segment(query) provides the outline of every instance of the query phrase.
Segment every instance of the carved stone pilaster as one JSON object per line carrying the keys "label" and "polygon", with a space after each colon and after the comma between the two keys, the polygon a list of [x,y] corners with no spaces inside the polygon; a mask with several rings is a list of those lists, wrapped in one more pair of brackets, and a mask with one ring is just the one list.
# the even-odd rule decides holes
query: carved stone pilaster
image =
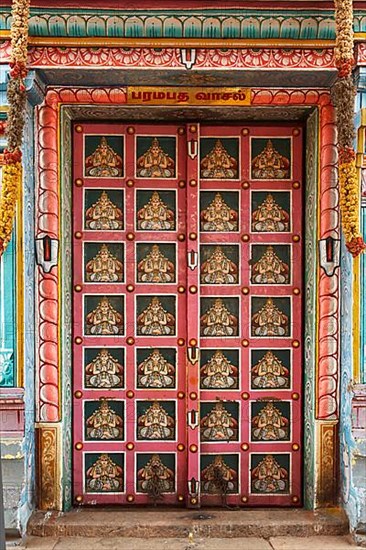
{"label": "carved stone pilaster", "polygon": [[333,506],[337,503],[338,485],[338,422],[316,422],[317,432],[317,455],[316,460],[318,464],[317,473],[318,471],[317,482],[318,488],[317,493],[317,507]]}
{"label": "carved stone pilaster", "polygon": [[42,510],[62,510],[61,493],[61,462],[62,452],[60,442],[60,426],[56,424],[38,424],[36,428],[37,454],[37,481],[38,493],[37,497],[38,503],[38,508]]}

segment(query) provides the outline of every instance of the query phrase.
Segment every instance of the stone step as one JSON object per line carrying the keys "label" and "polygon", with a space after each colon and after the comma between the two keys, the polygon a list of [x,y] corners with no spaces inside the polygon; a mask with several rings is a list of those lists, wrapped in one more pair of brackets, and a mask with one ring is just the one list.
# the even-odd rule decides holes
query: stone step
{"label": "stone step", "polygon": [[33,514],[28,525],[28,535],[44,537],[92,537],[177,538],[185,538],[189,536],[208,538],[258,537],[268,539],[272,537],[285,537],[336,536],[348,534],[348,522],[342,509],[322,509],[314,512],[301,509],[249,509],[231,510],[212,508],[199,510],[152,508],[84,508],[74,509],[67,513],[38,511]]}

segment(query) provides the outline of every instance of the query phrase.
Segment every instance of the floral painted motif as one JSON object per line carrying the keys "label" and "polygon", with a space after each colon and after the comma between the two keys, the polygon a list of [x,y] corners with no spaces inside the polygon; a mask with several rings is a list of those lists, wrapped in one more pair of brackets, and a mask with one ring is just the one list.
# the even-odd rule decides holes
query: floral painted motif
{"label": "floral painted motif", "polygon": [[[178,48],[163,48],[158,50],[147,48],[83,48],[69,47],[62,48],[51,46],[30,47],[28,63],[30,67],[65,66],[77,66],[132,67],[136,69],[150,67],[158,68],[163,65],[165,69],[184,69],[185,67]],[[270,49],[266,48],[258,49],[245,48],[241,49],[234,48],[218,49],[197,49],[196,59],[194,65],[195,69],[205,69],[221,67],[236,70],[247,68],[335,68],[335,62],[333,49]],[[6,61],[10,53],[5,40],[2,45],[5,52],[3,57]]]}

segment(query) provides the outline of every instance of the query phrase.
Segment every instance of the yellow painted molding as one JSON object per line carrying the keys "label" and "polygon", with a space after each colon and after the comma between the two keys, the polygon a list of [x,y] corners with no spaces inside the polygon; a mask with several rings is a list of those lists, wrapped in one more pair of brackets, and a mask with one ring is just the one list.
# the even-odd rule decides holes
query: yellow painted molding
{"label": "yellow painted molding", "polygon": [[17,368],[16,372],[17,376],[17,387],[23,387],[24,385],[24,310],[24,257],[23,234],[23,177],[22,179],[22,188],[18,200],[16,218],[16,301],[16,354]]}
{"label": "yellow painted molding", "polygon": [[354,33],[354,40],[358,42],[366,41],[366,33],[364,32]]}
{"label": "yellow painted molding", "polygon": [[360,256],[359,256],[353,260],[353,308],[352,325],[353,336],[352,340],[353,344],[353,379],[356,383],[360,382],[361,369],[360,368],[360,344],[361,346],[360,337],[360,297]]}
{"label": "yellow painted molding", "polygon": [[[269,48],[297,48],[301,49],[318,48],[333,48],[335,45],[335,40],[313,40],[283,39],[245,39],[201,38],[163,38],[143,37],[139,38],[91,37],[29,36],[28,42],[30,46],[46,46],[73,47],[133,47],[137,48],[141,47],[160,48],[172,47],[187,48]],[[10,31],[6,30],[0,30],[0,39],[10,39]]]}
{"label": "yellow painted molding", "polygon": [[[361,380],[361,352],[360,348],[361,344],[361,291],[360,283],[361,269],[360,256],[359,256],[353,260],[353,278],[352,323],[352,336],[353,358],[353,380],[358,384]],[[357,147],[356,164],[358,172],[359,182],[361,179],[361,168],[364,163],[365,154],[366,110],[364,107],[361,111],[361,125],[358,129],[357,134]]]}
{"label": "yellow painted molding", "polygon": [[[314,390],[315,410],[315,417],[318,418],[318,388],[317,379],[318,381],[319,368],[318,364],[319,360],[319,306],[320,308],[319,299],[319,287],[320,273],[318,243],[316,244],[316,250],[315,254],[316,262],[316,273],[315,278],[316,282],[315,295],[316,306],[315,311],[315,368]],[[319,191],[321,178],[321,164],[320,160],[321,148],[321,110],[319,105],[318,107],[317,142],[317,179],[318,183],[317,187],[316,206],[316,242],[319,243],[320,235],[320,219],[321,215],[320,206],[320,195]]]}
{"label": "yellow painted molding", "polygon": [[[364,109],[361,109],[361,123],[360,121],[361,127],[366,126],[366,108],[362,108]],[[357,150],[360,152],[365,152],[363,151],[364,150],[360,151],[359,147],[360,145],[360,143],[358,140],[358,145]]]}

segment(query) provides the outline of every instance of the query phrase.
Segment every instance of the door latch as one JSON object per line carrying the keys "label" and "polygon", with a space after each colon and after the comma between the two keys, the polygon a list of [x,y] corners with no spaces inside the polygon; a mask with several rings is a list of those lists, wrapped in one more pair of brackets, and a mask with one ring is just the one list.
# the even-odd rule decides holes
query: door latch
{"label": "door latch", "polygon": [[191,497],[197,497],[199,494],[199,490],[200,482],[193,477],[189,480],[188,481],[188,490]]}
{"label": "door latch", "polygon": [[198,254],[196,251],[192,250],[189,252],[188,253],[188,266],[192,271],[197,267],[198,263]]}
{"label": "door latch", "polygon": [[188,155],[191,159],[195,159],[197,157],[198,153],[198,144],[197,140],[192,139],[187,142],[188,150]]}
{"label": "door latch", "polygon": [[187,423],[190,428],[193,429],[197,428],[198,424],[198,411],[193,409],[190,411],[188,411],[187,416]]}
{"label": "door latch", "polygon": [[194,365],[198,361],[199,357],[199,349],[195,346],[190,346],[192,347],[188,347],[187,352],[190,363]]}

